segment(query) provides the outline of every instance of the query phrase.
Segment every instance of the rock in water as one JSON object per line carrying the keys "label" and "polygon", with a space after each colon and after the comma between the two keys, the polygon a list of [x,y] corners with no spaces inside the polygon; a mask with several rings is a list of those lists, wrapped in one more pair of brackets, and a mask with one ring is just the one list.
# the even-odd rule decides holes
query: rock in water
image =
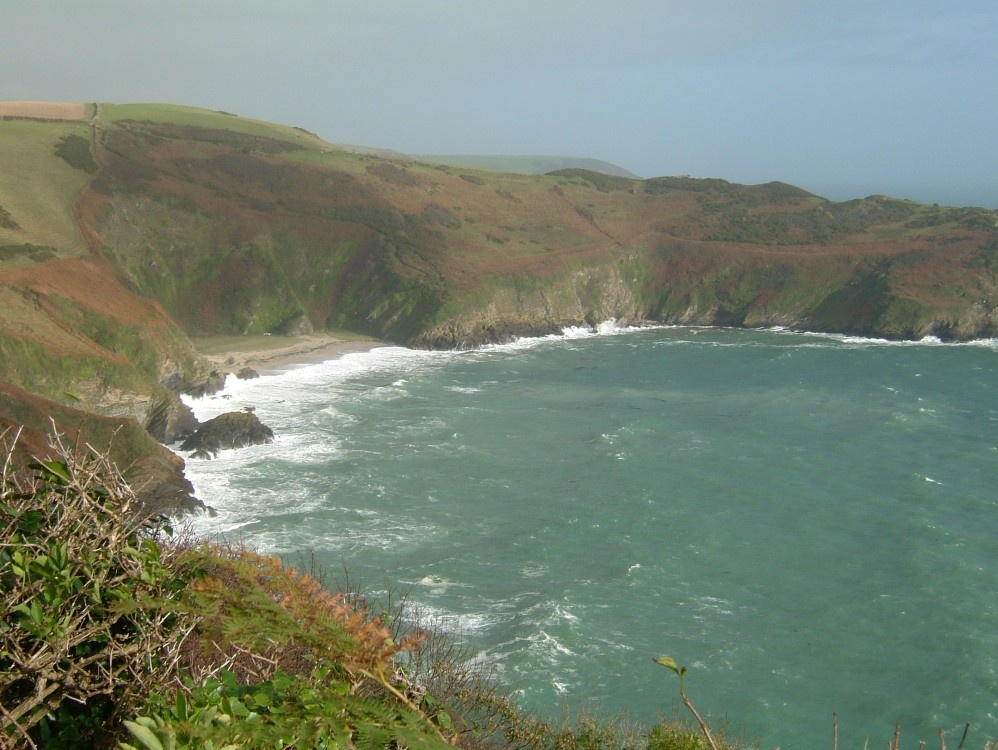
{"label": "rock in water", "polygon": [[180,451],[193,451],[191,458],[204,459],[215,458],[220,450],[273,442],[273,431],[261,422],[256,415],[248,411],[224,413],[201,424],[199,428],[181,444]]}

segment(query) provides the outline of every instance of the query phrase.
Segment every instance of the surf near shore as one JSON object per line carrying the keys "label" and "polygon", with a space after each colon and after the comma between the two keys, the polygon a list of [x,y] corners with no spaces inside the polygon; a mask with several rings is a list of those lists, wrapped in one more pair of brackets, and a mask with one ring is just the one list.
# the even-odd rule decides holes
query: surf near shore
{"label": "surf near shore", "polygon": [[222,372],[238,373],[247,368],[260,373],[335,359],[347,353],[366,351],[391,344],[380,340],[349,333],[339,334],[312,334],[298,337],[269,335],[210,337],[195,339],[193,343],[199,352]]}

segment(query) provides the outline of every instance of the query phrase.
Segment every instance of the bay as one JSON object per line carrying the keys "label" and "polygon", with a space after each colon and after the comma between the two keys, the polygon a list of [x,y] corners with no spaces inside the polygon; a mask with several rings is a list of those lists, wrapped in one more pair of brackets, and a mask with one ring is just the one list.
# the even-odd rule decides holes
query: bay
{"label": "bay", "polygon": [[998,733],[998,555],[996,341],[956,345],[930,341],[901,343],[773,330],[670,328],[623,330],[606,323],[596,332],[573,329],[560,336],[465,352],[429,352],[387,347],[228,384],[224,393],[191,402],[199,418],[250,406],[277,433],[275,444],[225,452],[217,461],[188,461],[188,476],[219,516],[198,520],[195,529],[289,558],[308,548],[333,571],[343,565],[375,592],[386,580],[411,588],[413,601],[464,640],[478,660],[493,665],[524,706],[549,716],[581,703],[610,714],[621,709],[646,722],[681,711],[675,677],[651,661],[666,654],[689,667],[686,690],[711,722],[764,747],[831,747],[832,712],[838,712],[842,748],[887,741],[900,721],[905,737],[935,741],[939,727],[952,737],[973,721],[970,748]]}

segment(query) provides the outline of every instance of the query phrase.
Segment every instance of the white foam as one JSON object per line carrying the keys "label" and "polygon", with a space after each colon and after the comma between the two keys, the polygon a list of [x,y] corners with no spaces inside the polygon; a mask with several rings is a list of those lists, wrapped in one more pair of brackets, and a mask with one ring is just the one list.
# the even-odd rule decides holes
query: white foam
{"label": "white foam", "polygon": [[469,635],[479,635],[489,630],[501,622],[501,618],[481,612],[467,613],[458,613],[421,600],[418,605],[419,618],[422,623],[431,625],[435,628],[456,636]]}
{"label": "white foam", "polygon": [[468,584],[454,582],[435,574],[428,574],[419,579],[415,584],[426,587],[432,594],[439,595],[447,593],[450,588],[466,588]]}
{"label": "white foam", "polygon": [[632,325],[621,324],[617,319],[608,319],[591,327],[587,326],[565,326],[560,333],[547,334],[543,336],[518,338],[511,342],[500,344],[492,344],[484,346],[476,350],[465,350],[469,352],[481,351],[486,352],[504,352],[528,349],[543,345],[548,345],[553,342],[561,342],[605,336],[611,336],[650,330],[669,329],[677,328],[677,326],[661,325]]}
{"label": "white foam", "polygon": [[576,652],[569,648],[556,638],[541,629],[527,637],[526,640],[535,646],[540,646],[542,651],[546,652],[549,658],[553,660],[557,656],[575,656]]}
{"label": "white foam", "polygon": [[783,327],[776,326],[762,329],[767,332],[792,336],[827,340],[858,347],[877,346],[889,346],[910,347],[914,346],[945,347],[980,347],[998,351],[998,339],[992,338],[985,338],[954,342],[947,342],[935,336],[926,336],[920,339],[905,339],[899,340],[826,332],[817,332],[793,330]]}
{"label": "white foam", "polygon": [[538,563],[529,563],[521,567],[521,576],[525,578],[539,578],[548,575],[550,571],[549,568],[546,564]]}
{"label": "white foam", "polygon": [[407,382],[406,374],[433,361],[443,361],[454,356],[455,352],[437,352],[392,346],[372,349],[368,351],[348,353],[328,361],[297,366],[291,369],[275,370],[258,378],[241,380],[230,374],[226,379],[223,389],[217,393],[198,398],[183,396],[183,401],[191,407],[198,419],[203,421],[224,412],[238,410],[252,405],[258,411],[265,409],[273,410],[287,399],[299,406],[314,401],[319,409],[328,405],[330,390],[342,385],[349,379],[380,372],[392,373],[390,387],[401,389]]}
{"label": "white foam", "polygon": [[451,392],[465,394],[473,394],[477,393],[482,392],[483,389],[479,387],[461,386],[449,386],[445,389]]}
{"label": "white foam", "polygon": [[566,339],[585,338],[595,334],[594,330],[588,327],[572,326],[563,328],[561,337]]}

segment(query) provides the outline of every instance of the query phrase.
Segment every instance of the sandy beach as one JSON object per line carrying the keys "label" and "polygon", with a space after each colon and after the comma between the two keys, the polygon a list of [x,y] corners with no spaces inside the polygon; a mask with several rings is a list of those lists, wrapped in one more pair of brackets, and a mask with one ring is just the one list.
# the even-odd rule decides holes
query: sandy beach
{"label": "sandy beach", "polygon": [[334,335],[314,334],[300,337],[278,336],[244,336],[213,337],[194,340],[194,344],[201,354],[217,365],[220,371],[237,373],[247,367],[261,373],[291,365],[313,363],[334,359],[346,353],[367,351],[374,348],[393,345],[385,341],[353,335],[338,337]]}

